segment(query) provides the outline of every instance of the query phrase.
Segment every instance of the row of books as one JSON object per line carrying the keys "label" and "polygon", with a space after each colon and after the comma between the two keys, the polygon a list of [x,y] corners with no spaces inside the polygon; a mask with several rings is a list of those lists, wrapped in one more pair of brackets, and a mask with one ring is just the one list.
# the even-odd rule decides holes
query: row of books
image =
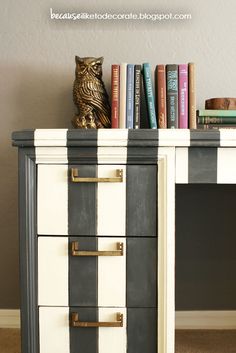
{"label": "row of books", "polygon": [[112,119],[112,128],[129,128],[133,129],[144,128],[190,128],[192,129],[197,128],[196,117],[196,94],[195,63],[176,65],[178,64],[166,65],[157,65],[155,72],[155,90],[153,84],[151,68],[149,62],[142,65],[138,65],[122,63],[121,65],[116,64],[112,65],[111,74],[111,97]]}
{"label": "row of books", "polygon": [[197,113],[197,128],[200,129],[210,129],[229,128],[236,128],[236,110],[224,110],[210,109],[206,109],[204,110],[198,110]]}

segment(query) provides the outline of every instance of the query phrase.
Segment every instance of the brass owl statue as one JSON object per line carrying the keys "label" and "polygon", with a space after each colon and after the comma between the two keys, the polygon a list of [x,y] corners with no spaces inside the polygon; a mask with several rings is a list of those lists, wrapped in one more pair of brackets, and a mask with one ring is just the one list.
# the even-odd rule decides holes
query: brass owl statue
{"label": "brass owl statue", "polygon": [[75,58],[76,65],[75,72],[75,77],[73,89],[73,100],[78,110],[78,114],[76,114],[72,120],[72,124],[74,128],[83,128],[87,129],[92,128],[109,128],[111,125],[111,110],[109,102],[109,98],[102,80],[102,69],[103,57],[98,58],[88,57],[81,58],[77,56]]}

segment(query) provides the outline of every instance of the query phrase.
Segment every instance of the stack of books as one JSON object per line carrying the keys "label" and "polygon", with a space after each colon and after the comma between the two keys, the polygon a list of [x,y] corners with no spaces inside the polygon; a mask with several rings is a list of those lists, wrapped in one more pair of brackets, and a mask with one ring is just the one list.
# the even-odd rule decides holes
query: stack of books
{"label": "stack of books", "polygon": [[154,88],[150,64],[145,62],[143,65],[136,65],[123,63],[112,65],[111,76],[111,83],[112,95],[111,99],[112,113],[112,128],[127,128],[131,129],[148,128],[156,129],[157,128],[197,128],[196,117],[196,96],[195,63],[176,65],[178,64],[166,65],[157,65],[155,72],[155,90]]}
{"label": "stack of books", "polygon": [[210,129],[229,128],[236,128],[236,110],[222,110],[210,109],[206,109],[204,110],[198,110],[197,113],[197,127],[200,129]]}

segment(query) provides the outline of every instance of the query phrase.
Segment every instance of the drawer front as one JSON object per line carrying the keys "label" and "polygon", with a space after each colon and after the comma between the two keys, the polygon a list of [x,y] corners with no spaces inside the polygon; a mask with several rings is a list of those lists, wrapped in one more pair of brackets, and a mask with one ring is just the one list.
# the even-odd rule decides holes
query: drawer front
{"label": "drawer front", "polygon": [[[37,211],[38,223],[38,234],[43,235],[120,236],[151,236],[155,237],[157,234],[157,165],[151,165],[65,165],[38,165]],[[71,169],[78,173],[79,178],[112,178],[112,180],[107,182],[95,181],[89,182],[83,181],[77,182],[78,178],[71,179]],[[116,170],[122,170],[123,174],[123,180],[117,179]]]}
{"label": "drawer front", "polygon": [[134,237],[127,238],[123,237],[47,237],[42,236],[38,238],[38,299],[39,305],[108,307],[110,306],[121,307],[157,307],[157,238],[153,237],[148,238]]}
{"label": "drawer front", "polygon": [[[104,308],[52,307],[39,307],[39,314],[40,350],[40,353],[135,353],[157,353],[157,340],[156,336],[157,328],[157,313],[155,308]],[[117,313],[122,314],[122,327],[72,327],[72,321],[78,325],[85,325],[88,323],[95,325],[103,322],[105,326],[107,325],[117,325]],[[76,321],[72,320],[72,313],[78,314]]]}

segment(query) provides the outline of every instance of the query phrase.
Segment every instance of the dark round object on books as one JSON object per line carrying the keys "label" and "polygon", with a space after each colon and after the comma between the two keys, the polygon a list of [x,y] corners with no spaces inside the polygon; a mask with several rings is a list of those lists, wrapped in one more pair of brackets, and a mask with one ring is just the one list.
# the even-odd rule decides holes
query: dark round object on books
{"label": "dark round object on books", "polygon": [[205,109],[222,110],[236,110],[236,98],[212,98],[205,101]]}
{"label": "dark round object on books", "polygon": [[81,58],[77,56],[75,58],[76,65],[75,74],[75,79],[73,89],[73,99],[78,111],[72,120],[72,124],[74,128],[83,128],[87,129],[92,128],[109,128],[111,125],[111,112],[108,95],[106,91],[104,83],[102,79],[102,69],[103,57],[98,58],[88,57]]}

